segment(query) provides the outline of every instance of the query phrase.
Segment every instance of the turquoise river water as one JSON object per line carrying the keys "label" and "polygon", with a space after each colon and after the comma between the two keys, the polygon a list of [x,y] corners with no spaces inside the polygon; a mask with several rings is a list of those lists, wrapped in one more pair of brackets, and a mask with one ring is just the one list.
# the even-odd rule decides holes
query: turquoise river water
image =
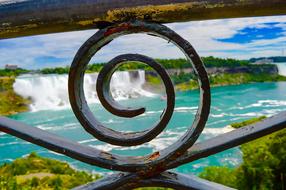
{"label": "turquoise river water", "polygon": [[[123,155],[144,155],[167,147],[178,139],[192,123],[198,105],[199,95],[198,91],[180,92],[176,94],[176,108],[172,120],[162,134],[154,140],[143,145],[129,148],[113,146],[100,142],[84,131],[75,117],[70,107],[59,109],[38,110],[11,116],[14,119],[56,134],[88,146]],[[265,115],[269,116],[286,109],[286,82],[279,82],[277,83],[261,83],[212,88],[212,99],[211,112],[207,124],[203,133],[199,139],[201,141],[232,130],[229,124],[245,120],[249,118]],[[120,101],[121,104],[133,106],[146,106],[147,110],[143,115],[130,119],[125,119],[111,115],[99,103],[91,103],[90,106],[96,117],[110,128],[122,131],[136,131],[146,129],[156,122],[160,116],[165,105],[165,101],[159,96],[154,96],[150,97],[139,97]],[[73,167],[94,172],[107,173],[110,171],[85,164],[62,155],[53,152],[0,132],[0,164],[6,162],[10,162],[17,158],[23,157],[33,151],[42,156],[58,159],[70,163]],[[240,164],[242,160],[242,156],[239,148],[234,148],[223,152],[182,166],[175,170],[185,173],[200,173],[205,166],[225,166],[234,167]]]}

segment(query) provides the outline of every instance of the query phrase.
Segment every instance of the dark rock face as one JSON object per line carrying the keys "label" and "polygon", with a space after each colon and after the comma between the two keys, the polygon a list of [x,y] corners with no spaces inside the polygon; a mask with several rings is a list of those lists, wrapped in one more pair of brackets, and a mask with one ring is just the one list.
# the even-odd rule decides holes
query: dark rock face
{"label": "dark rock face", "polygon": [[[254,65],[235,67],[210,67],[206,68],[208,74],[216,74],[227,73],[231,74],[240,73],[261,74],[263,73],[272,74],[278,74],[278,68],[276,65],[270,64],[265,64],[263,65]],[[178,75],[184,73],[193,73],[193,69],[191,68],[187,68],[185,69],[169,69],[167,70],[170,75]],[[156,76],[156,73],[153,71],[146,71],[146,75]]]}
{"label": "dark rock face", "polygon": [[278,74],[278,69],[276,65],[252,65],[248,66],[244,66],[232,68],[225,67],[217,68],[207,68],[207,72],[210,74],[228,73],[232,74],[233,73],[244,73],[259,74],[263,73],[272,74]]}

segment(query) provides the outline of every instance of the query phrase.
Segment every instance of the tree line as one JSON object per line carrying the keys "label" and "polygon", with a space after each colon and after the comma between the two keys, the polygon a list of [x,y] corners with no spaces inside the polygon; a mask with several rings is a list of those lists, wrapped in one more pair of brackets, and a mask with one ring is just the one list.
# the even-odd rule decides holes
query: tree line
{"label": "tree line", "polygon": [[[202,61],[203,61],[206,67],[229,67],[234,68],[232,67],[246,66],[250,65],[250,62],[246,60],[240,60],[227,58],[227,59],[220,58],[216,58],[212,56],[208,56],[210,57],[202,57]],[[165,69],[180,69],[191,68],[192,66],[190,62],[188,60],[180,58],[181,59],[156,59],[156,61],[162,65]],[[152,69],[148,66],[139,62],[129,62],[123,65],[118,69],[122,71],[125,70],[136,70],[140,69],[145,70],[150,70]],[[39,71],[43,74],[66,74],[70,71],[68,66],[66,67],[46,68]],[[105,63],[95,63],[87,66],[86,72],[89,73],[95,72],[99,72],[101,70]]]}

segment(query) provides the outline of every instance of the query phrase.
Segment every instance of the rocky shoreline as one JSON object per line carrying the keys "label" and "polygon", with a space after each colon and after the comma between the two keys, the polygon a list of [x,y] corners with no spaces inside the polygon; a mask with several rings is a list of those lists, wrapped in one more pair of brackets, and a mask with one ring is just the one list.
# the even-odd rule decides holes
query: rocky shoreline
{"label": "rocky shoreline", "polygon": [[[230,67],[206,67],[206,70],[209,75],[218,74],[222,74],[226,73],[230,74],[239,73],[261,74],[261,73],[276,74],[280,73],[279,72],[278,68],[276,65],[272,64],[264,64],[262,65],[250,65],[246,66]],[[171,76],[174,75],[179,75],[183,73],[185,74],[194,73],[194,72],[193,68],[183,68],[181,69],[167,69],[167,71]],[[151,76],[155,76],[157,75],[155,71],[151,70],[152,71],[146,71],[146,76],[151,75]]]}

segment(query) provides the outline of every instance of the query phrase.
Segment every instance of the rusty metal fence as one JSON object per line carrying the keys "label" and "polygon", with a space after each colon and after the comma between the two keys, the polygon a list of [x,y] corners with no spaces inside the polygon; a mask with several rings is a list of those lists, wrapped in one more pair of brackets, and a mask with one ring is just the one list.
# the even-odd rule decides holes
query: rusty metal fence
{"label": "rusty metal fence", "polygon": [[178,0],[173,1],[163,0],[156,1],[150,0],[143,1],[135,0],[86,0],[82,1],[68,0],[59,1],[53,0],[17,0],[13,1],[5,0],[0,2],[0,39],[32,35],[95,28],[101,28],[84,43],[75,56],[70,69],[68,85],[68,91],[71,105],[75,115],[85,130],[99,140],[113,145],[124,146],[134,146],[149,142],[161,133],[167,125],[173,114],[175,103],[175,94],[172,82],[166,70],[152,58],[138,54],[125,54],[116,57],[104,65],[98,76],[96,90],[100,101],[105,109],[117,116],[131,118],[139,115],[145,112],[145,108],[134,108],[124,107],[116,102],[111,95],[109,87],[112,75],[119,66],[129,61],[137,61],[148,65],[154,69],[163,80],[167,96],[167,105],[159,120],[154,126],[147,130],[131,133],[125,133],[112,130],[104,126],[92,113],[89,108],[84,95],[83,80],[86,67],[92,57],[96,55],[97,51],[118,37],[135,33],[143,33],[162,38],[172,43],[182,51],[190,62],[198,79],[200,94],[200,103],[193,123],[179,140],[167,148],[145,156],[122,156],[103,151],[64,139],[46,131],[23,124],[5,117],[0,117],[0,131],[4,132],[43,147],[89,164],[119,172],[94,182],[74,189],[82,190],[131,189],[139,187],[167,187],[175,189],[230,189],[230,188],[189,175],[168,171],[179,166],[217,153],[282,129],[286,127],[286,111],[281,113],[256,124],[232,131],[202,142],[196,142],[203,130],[208,118],[211,102],[211,95],[208,77],[204,66],[199,56],[191,44],[176,33],[160,23],[191,20],[266,15],[277,15],[286,13],[286,3],[282,0],[275,0],[271,1],[259,0],[238,1],[232,0],[208,0],[204,1]]}

